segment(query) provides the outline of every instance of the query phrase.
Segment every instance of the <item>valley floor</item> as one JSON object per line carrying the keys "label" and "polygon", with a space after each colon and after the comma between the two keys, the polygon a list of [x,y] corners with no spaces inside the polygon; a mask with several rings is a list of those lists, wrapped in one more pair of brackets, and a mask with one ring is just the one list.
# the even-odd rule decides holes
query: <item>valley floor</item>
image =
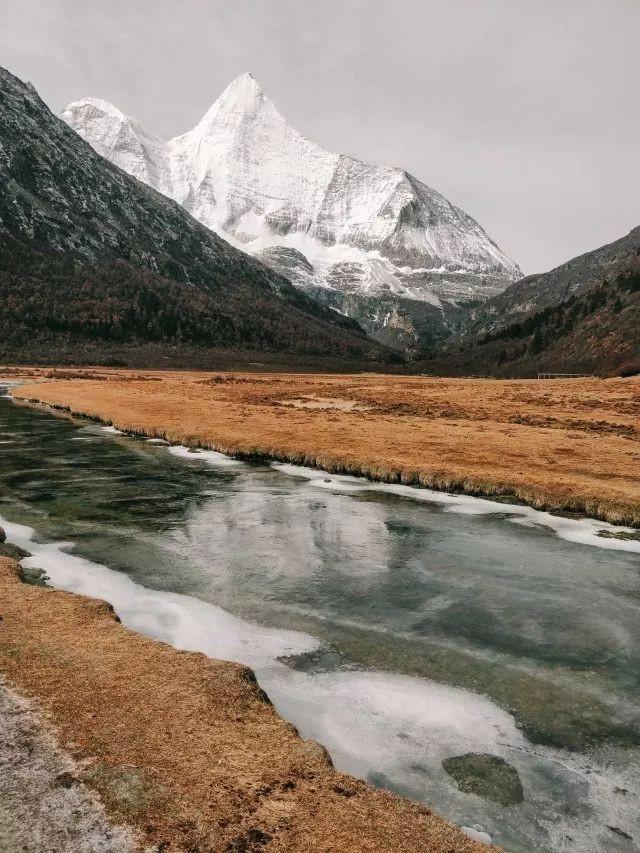
{"label": "valley floor", "polygon": [[[57,737],[68,782],[112,843],[127,846],[132,837],[157,850],[274,851],[474,851],[484,849],[435,813],[335,771],[322,746],[299,738],[293,726],[280,718],[246,667],[171,648],[122,627],[106,604],[72,594],[20,583],[15,563],[0,557],[0,671],[11,688],[33,701]],[[316,375],[139,371],[92,368],[73,370],[14,368],[1,371],[27,382],[12,389],[13,397],[43,402],[113,424],[118,429],[247,456],[268,456],[337,471],[521,500],[526,503],[640,525],[640,380],[514,381],[457,380],[375,375]],[[91,792],[95,790],[107,809],[105,819]]]}
{"label": "valley floor", "polygon": [[15,389],[15,396],[44,402],[111,423],[117,428],[164,438],[173,442],[216,449],[233,455],[264,456],[318,467],[337,473],[363,474],[372,478],[509,499],[549,510],[574,512],[618,523],[640,526],[640,379],[520,380],[451,379],[367,374],[353,375],[177,372],[94,369],[63,370],[15,368],[12,374],[37,381]]}

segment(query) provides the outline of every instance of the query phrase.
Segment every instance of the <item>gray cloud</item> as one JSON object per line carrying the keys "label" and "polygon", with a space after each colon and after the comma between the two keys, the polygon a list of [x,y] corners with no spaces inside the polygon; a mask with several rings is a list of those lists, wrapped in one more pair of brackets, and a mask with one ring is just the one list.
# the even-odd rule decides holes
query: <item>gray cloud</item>
{"label": "gray cloud", "polygon": [[477,218],[490,234],[528,273],[549,268],[574,255],[614,239],[640,222],[640,0],[391,0],[92,0],[0,0],[0,63],[33,84],[56,113],[69,101],[89,95],[107,98],[152,131],[168,137],[190,128],[234,76],[249,69],[294,126],[318,144],[374,162],[400,164]]}

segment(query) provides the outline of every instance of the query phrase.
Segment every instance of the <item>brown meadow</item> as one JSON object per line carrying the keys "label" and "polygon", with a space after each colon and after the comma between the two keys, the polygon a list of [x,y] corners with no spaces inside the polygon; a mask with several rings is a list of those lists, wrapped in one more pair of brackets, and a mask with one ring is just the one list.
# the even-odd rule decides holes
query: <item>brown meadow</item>
{"label": "brown meadow", "polygon": [[477,844],[429,808],[412,803],[334,770],[325,750],[314,741],[301,739],[293,726],[280,718],[247,667],[172,648],[122,627],[107,604],[70,593],[22,584],[14,562],[0,556],[0,595],[3,619],[0,669],[19,692],[36,700],[60,743],[79,763],[79,778],[98,792],[110,816],[137,829],[141,850],[222,852],[255,851],[267,845],[273,853],[415,851],[419,853],[477,853],[498,848]]}
{"label": "brown meadow", "polygon": [[320,467],[331,472],[361,474],[377,480],[406,483],[518,501],[549,510],[575,512],[618,523],[640,525],[640,379],[520,380],[451,379],[365,374],[218,373],[92,369],[57,370],[21,369],[20,374],[33,376],[37,383],[18,387],[14,395],[57,406],[110,423],[119,429],[249,457],[266,457]]}

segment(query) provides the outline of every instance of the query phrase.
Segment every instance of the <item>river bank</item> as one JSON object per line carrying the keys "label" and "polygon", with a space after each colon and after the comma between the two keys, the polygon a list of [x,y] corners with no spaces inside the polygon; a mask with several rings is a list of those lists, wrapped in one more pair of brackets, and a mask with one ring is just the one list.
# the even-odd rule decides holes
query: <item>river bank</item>
{"label": "river bank", "polygon": [[[45,571],[53,588],[108,601],[127,628],[175,647],[250,666],[282,717],[327,748],[338,770],[426,805],[461,827],[479,827],[507,850],[599,850],[615,848],[617,829],[637,839],[637,731],[638,614],[635,595],[640,541],[614,536],[623,530],[592,520],[554,516],[523,506],[322,472],[285,463],[255,463],[135,435],[43,407],[0,399],[0,520],[12,544],[33,554],[21,563],[25,572]],[[495,801],[478,795],[466,772],[485,778],[488,771],[496,777]],[[508,784],[510,805],[503,807],[503,783]]]}
{"label": "river bank", "polygon": [[63,371],[21,369],[25,382],[31,374],[38,383],[19,386],[13,394],[21,399],[41,402],[112,424],[120,430],[166,439],[172,443],[208,448],[242,457],[276,459],[379,480],[502,499],[554,512],[578,513],[617,524],[640,526],[640,379],[545,381],[458,380],[374,375],[218,374],[94,369]]}
{"label": "river bank", "polygon": [[333,770],[325,750],[312,740],[301,740],[293,726],[279,717],[247,667],[172,648],[124,628],[106,603],[63,592],[20,582],[15,561],[0,556],[0,597],[2,604],[0,667],[11,685],[38,705],[78,769],[68,784],[84,784],[99,794],[111,819],[134,828],[147,845],[156,845],[158,850],[273,851],[451,851],[471,853],[485,849],[429,809],[401,799]]}

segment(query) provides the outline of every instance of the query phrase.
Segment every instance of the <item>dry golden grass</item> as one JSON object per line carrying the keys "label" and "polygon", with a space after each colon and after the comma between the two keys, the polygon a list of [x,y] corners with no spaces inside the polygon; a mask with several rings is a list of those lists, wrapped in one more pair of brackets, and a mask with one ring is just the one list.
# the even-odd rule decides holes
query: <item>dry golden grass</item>
{"label": "dry golden grass", "polygon": [[143,637],[120,626],[106,604],[72,594],[20,584],[15,563],[0,556],[0,669],[19,692],[34,699],[47,715],[60,742],[83,767],[82,779],[99,792],[111,816],[138,829],[142,843],[168,851],[304,853],[311,851],[374,853],[479,853],[490,849],[473,841],[426,807],[415,805],[333,770],[322,746],[299,738],[294,728],[278,717],[247,668],[175,649]]}
{"label": "dry golden grass", "polygon": [[508,496],[540,508],[575,511],[619,523],[640,524],[640,378],[603,380],[497,381],[375,375],[317,375],[96,370],[39,370],[34,372],[41,384],[20,387],[15,394],[49,403],[110,422],[119,428],[231,453],[263,455],[318,466],[336,472],[362,473],[375,479],[404,482],[476,494]]}

